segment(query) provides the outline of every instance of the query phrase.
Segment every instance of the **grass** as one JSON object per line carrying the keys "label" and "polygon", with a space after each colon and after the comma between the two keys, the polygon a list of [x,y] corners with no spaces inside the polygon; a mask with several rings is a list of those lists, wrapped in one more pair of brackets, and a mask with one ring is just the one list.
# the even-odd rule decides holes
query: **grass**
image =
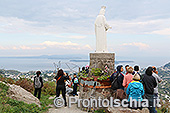
{"label": "grass", "polygon": [[22,101],[18,101],[10,98],[6,96],[7,94],[7,93],[9,87],[2,83],[0,83],[0,113],[42,113],[48,111],[48,108],[50,107],[46,107],[50,104],[53,104],[53,100],[49,100],[50,95],[41,95],[41,97],[40,101],[42,104],[40,108],[35,104],[29,104],[25,103]]}

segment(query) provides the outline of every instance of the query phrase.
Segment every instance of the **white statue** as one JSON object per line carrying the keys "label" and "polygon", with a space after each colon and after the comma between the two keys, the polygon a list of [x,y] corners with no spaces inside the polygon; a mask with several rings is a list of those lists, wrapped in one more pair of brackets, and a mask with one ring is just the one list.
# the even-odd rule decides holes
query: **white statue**
{"label": "white statue", "polygon": [[111,29],[111,26],[108,25],[106,21],[106,19],[104,15],[105,13],[105,8],[107,7],[103,6],[102,6],[99,14],[96,19],[95,23],[95,27],[96,41],[96,52],[99,53],[108,52],[107,47],[107,42],[106,31],[109,29]]}

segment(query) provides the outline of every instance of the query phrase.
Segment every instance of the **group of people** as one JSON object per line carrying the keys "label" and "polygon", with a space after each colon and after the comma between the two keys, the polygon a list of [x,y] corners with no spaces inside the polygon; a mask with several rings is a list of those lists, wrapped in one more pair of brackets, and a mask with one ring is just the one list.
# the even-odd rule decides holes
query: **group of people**
{"label": "group of people", "polygon": [[[158,72],[155,66],[149,67],[146,70],[144,74],[140,74],[139,70],[139,66],[134,66],[134,68],[128,65],[125,66],[125,72],[123,75],[124,70],[122,65],[118,65],[120,66],[117,66],[116,71],[111,75],[110,80],[112,84],[111,85],[111,89],[112,89],[116,92],[122,92],[126,93],[125,99],[126,97],[129,101],[131,99],[129,98],[135,99],[138,101],[140,98],[141,102],[144,98],[149,100],[149,106],[153,106],[152,107],[148,107],[150,112],[151,113],[156,113],[156,110],[154,106],[153,105],[153,100],[154,98],[158,98],[158,83],[159,83],[163,80],[158,76]],[[64,100],[65,100],[65,106],[67,106],[66,97],[66,86],[65,82],[70,80],[71,84],[66,85],[69,87],[73,86],[73,96],[77,95],[78,97],[77,90],[78,85],[79,87],[79,82],[78,78],[76,74],[74,74],[72,78],[66,73],[61,69],[60,69],[55,77],[56,81],[56,97],[59,97],[60,93],[60,91],[62,91],[62,95]],[[41,76],[40,78],[41,73],[42,72],[38,71],[36,72],[37,76],[34,77],[34,86],[35,90],[34,92],[34,96],[37,96],[37,92],[38,94],[38,99],[40,99],[41,93],[41,89],[43,86],[43,80]],[[82,72],[88,73],[88,68],[82,68]],[[133,106],[131,108],[137,109],[141,109],[141,107],[137,107]],[[119,93],[118,96],[120,96]]]}
{"label": "group of people", "polygon": [[[73,93],[72,91],[73,96],[77,95],[78,97],[77,90],[78,85],[79,87],[79,82],[78,78],[76,74],[73,74],[73,75],[72,79],[71,76],[70,76],[61,69],[60,69],[55,77],[56,81],[56,97],[59,97],[60,95],[60,91],[62,91],[62,95],[65,102],[65,106],[67,106],[66,97],[66,81],[70,81],[71,84],[67,84],[68,88],[69,87],[73,86]],[[41,75],[40,77],[41,73],[42,72],[38,71],[36,73],[37,76],[34,77],[34,88],[35,88],[34,92],[34,96],[37,96],[37,92],[38,94],[38,99],[40,99],[41,95],[41,89],[43,86],[43,81]]]}
{"label": "group of people", "polygon": [[[136,101],[143,100],[143,98],[148,99],[149,103],[149,107],[148,108],[150,112],[151,113],[155,113],[157,112],[155,108],[153,101],[158,98],[158,83],[159,83],[163,80],[158,76],[158,72],[155,66],[149,67],[146,69],[145,73],[141,75],[139,72],[139,66],[134,66],[134,68],[128,65],[125,66],[126,72],[124,75],[123,72],[124,70],[122,65],[118,65],[117,68],[116,72],[111,75],[110,80],[112,83],[112,89],[116,91],[116,92],[121,90],[121,91],[126,93],[126,96],[123,97],[128,98],[128,101],[131,99],[129,98],[136,99]],[[141,107],[131,106],[131,108],[138,109],[142,109]],[[120,96],[119,93],[118,95]]]}

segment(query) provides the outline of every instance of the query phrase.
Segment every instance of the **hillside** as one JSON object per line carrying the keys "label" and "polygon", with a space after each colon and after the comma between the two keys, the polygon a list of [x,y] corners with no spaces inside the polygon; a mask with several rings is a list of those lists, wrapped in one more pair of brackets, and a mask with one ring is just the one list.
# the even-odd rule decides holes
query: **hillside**
{"label": "hillside", "polygon": [[170,69],[170,62],[163,67],[166,68]]}

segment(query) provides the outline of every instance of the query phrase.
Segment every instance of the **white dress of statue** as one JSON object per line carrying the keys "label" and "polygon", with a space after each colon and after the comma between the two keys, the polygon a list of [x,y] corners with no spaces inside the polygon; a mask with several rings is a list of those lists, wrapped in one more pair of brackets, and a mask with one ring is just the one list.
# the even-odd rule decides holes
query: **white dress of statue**
{"label": "white dress of statue", "polygon": [[99,14],[96,19],[95,24],[95,28],[96,42],[96,53],[104,53],[102,52],[106,53],[108,52],[107,47],[107,42],[106,31],[109,29],[111,29],[111,26],[108,25],[106,21],[106,19],[104,15],[105,13],[105,8],[107,7],[103,6],[102,6]]}

